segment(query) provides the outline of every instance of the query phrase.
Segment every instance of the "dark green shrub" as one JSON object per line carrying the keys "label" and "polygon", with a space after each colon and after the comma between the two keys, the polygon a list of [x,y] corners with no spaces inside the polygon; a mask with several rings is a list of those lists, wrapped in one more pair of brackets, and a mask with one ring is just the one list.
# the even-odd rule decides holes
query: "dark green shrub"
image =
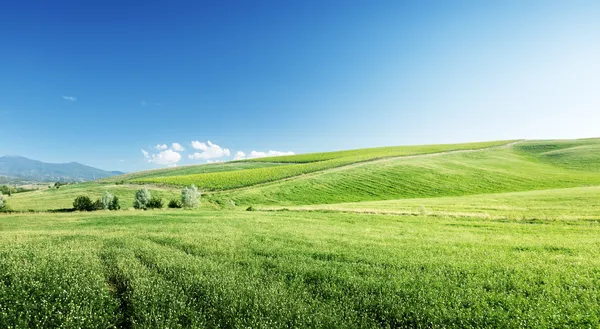
{"label": "dark green shrub", "polygon": [[177,200],[171,200],[168,204],[168,208],[182,208],[183,206],[181,201]]}
{"label": "dark green shrub", "polygon": [[92,210],[104,210],[104,207],[102,202],[101,199],[97,199],[93,204],[93,208],[95,208]]}
{"label": "dark green shrub", "polygon": [[147,206],[148,209],[159,209],[163,208],[163,203],[162,199],[156,197],[152,197],[148,203]]}
{"label": "dark green shrub", "polygon": [[119,203],[119,200],[117,196],[113,196],[113,197],[110,203],[109,204],[108,209],[111,210],[117,210],[121,209],[121,207]]}
{"label": "dark green shrub", "polygon": [[246,210],[247,211],[255,211],[255,207],[254,209],[253,206],[249,206]]}
{"label": "dark green shrub", "polygon": [[77,197],[76,197],[73,203],[73,207],[75,210],[82,211],[91,211],[95,210],[94,206],[96,206],[94,204],[89,197],[85,196],[79,196]]}

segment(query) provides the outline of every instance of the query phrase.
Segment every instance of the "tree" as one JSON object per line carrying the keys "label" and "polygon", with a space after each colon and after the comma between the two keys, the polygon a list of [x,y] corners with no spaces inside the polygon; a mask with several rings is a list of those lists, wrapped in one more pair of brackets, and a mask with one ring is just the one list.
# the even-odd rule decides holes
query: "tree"
{"label": "tree", "polygon": [[146,187],[144,187],[136,192],[134,201],[133,206],[136,209],[141,209],[146,210],[151,199],[151,195],[149,191]]}
{"label": "tree", "polygon": [[156,197],[152,197],[150,201],[148,202],[147,207],[147,208],[152,209],[159,209],[163,208],[163,202],[161,198]]}
{"label": "tree", "polygon": [[94,204],[89,197],[85,196],[79,196],[77,197],[76,197],[73,203],[73,207],[77,210],[82,211],[93,211],[94,209]]}
{"label": "tree", "polygon": [[185,187],[182,192],[182,196],[181,199],[183,207],[190,208],[198,208],[200,205],[201,192],[199,192],[196,186],[192,184],[190,187]]}
{"label": "tree", "polygon": [[5,209],[6,204],[4,198],[4,197],[1,191],[0,192],[0,209],[1,211],[4,207]]}
{"label": "tree", "polygon": [[181,201],[172,199],[174,200],[170,200],[169,204],[168,202],[168,207],[171,208],[182,208],[183,206]]}
{"label": "tree", "polygon": [[110,210],[119,210],[121,207],[119,203],[119,200],[117,196],[114,196],[111,201],[108,208]]}
{"label": "tree", "polygon": [[110,204],[111,204],[114,197],[112,194],[107,191],[106,190],[104,196],[100,199],[101,207],[102,210],[107,210],[110,208]]}
{"label": "tree", "polygon": [[102,210],[104,209],[100,198],[98,198],[93,204],[93,210]]}

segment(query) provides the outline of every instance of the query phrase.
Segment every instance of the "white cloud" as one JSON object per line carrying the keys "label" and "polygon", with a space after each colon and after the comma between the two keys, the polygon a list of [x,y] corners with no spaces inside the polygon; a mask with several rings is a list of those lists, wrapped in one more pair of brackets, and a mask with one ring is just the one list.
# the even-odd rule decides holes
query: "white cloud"
{"label": "white cloud", "polygon": [[220,146],[209,141],[205,143],[197,141],[193,141],[191,144],[194,149],[204,151],[202,152],[197,152],[188,156],[189,159],[196,160],[200,160],[204,159],[205,160],[224,157],[230,156],[231,154],[230,150],[226,148],[221,148]]}
{"label": "white cloud", "polygon": [[239,151],[235,154],[234,159],[235,160],[240,160],[245,159],[246,156],[244,152],[240,151]]}
{"label": "white cloud", "polygon": [[290,151],[288,152],[284,152],[278,151],[270,150],[267,152],[252,151],[249,155],[248,158],[256,158],[269,157],[284,156],[291,155],[295,155],[295,153]]}
{"label": "white cloud", "polygon": [[181,152],[185,150],[185,149],[181,144],[177,143],[172,143],[172,150],[179,152]]}
{"label": "white cloud", "polygon": [[165,144],[157,144],[154,148],[158,150],[165,150],[169,147]]}
{"label": "white cloud", "polygon": [[141,149],[141,151],[145,158],[149,158],[149,153],[143,149]]}
{"label": "white cloud", "polygon": [[148,162],[162,165],[175,166],[181,159],[181,155],[178,153],[174,151],[169,149],[170,150],[164,150],[157,154],[153,154],[151,158]]}
{"label": "white cloud", "polygon": [[72,96],[62,96],[63,99],[71,102],[75,102],[77,99],[76,97]]}

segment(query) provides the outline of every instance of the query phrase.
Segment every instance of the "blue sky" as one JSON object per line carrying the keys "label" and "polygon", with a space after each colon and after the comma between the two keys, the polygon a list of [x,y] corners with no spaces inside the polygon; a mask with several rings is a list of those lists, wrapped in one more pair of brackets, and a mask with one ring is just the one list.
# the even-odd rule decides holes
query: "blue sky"
{"label": "blue sky", "polygon": [[259,156],[269,151],[299,153],[391,145],[419,144],[523,138],[567,138],[600,136],[600,1],[310,1],[14,1],[0,4],[0,155],[20,155],[50,162],[76,161],[106,169],[128,171],[231,159],[239,152]]}

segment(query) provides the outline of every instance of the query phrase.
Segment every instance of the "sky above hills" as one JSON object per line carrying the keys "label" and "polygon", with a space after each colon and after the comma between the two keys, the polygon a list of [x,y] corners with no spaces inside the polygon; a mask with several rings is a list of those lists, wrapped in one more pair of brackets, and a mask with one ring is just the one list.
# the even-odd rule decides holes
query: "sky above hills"
{"label": "sky above hills", "polygon": [[521,138],[570,138],[600,136],[600,1],[359,1],[351,0],[309,1],[57,1],[16,1],[0,4],[0,155],[20,155],[48,162],[79,162],[105,169],[128,171],[246,157],[333,150],[390,145],[442,143]]}

